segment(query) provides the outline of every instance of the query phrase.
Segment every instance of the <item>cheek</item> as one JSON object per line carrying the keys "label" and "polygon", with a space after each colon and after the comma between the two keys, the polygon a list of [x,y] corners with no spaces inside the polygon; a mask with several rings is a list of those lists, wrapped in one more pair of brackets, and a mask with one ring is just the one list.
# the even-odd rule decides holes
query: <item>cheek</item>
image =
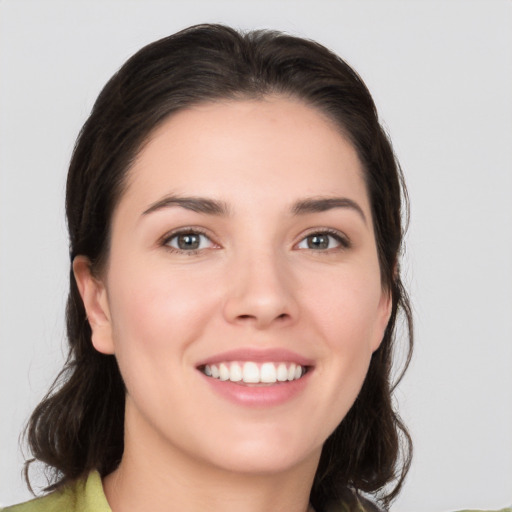
{"label": "cheek", "polygon": [[145,366],[145,373],[157,372],[168,373],[170,368],[187,363],[183,359],[187,346],[200,336],[212,315],[216,300],[211,294],[205,292],[205,284],[203,279],[191,279],[188,272],[171,272],[167,269],[152,268],[144,265],[130,265],[136,271],[130,274],[130,279],[122,279],[122,267],[111,275],[112,286],[109,292],[115,352],[122,370],[129,372],[133,366],[141,373],[141,366]]}
{"label": "cheek", "polygon": [[321,279],[317,279],[308,287],[311,291],[308,301],[312,312],[316,319],[316,323],[322,331],[331,350],[337,349],[364,353],[367,346],[371,345],[380,330],[381,316],[381,308],[380,304],[382,293],[378,273],[374,271],[365,269],[358,273],[350,270],[346,272],[340,272]]}
{"label": "cheek", "polygon": [[342,417],[348,411],[358,393],[366,375],[373,351],[382,338],[380,302],[381,296],[380,278],[377,272],[338,276],[337,281],[334,276],[322,283],[317,280],[315,300],[311,299],[311,322],[320,333],[323,342],[322,347],[323,353],[322,366],[318,368],[322,378],[331,383],[331,387],[325,386],[332,394],[331,403],[338,404],[337,409]]}

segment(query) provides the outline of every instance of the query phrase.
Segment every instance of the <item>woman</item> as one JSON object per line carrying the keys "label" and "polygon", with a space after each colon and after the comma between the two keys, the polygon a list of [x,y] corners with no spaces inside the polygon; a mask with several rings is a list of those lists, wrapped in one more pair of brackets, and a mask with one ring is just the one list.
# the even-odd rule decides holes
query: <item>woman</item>
{"label": "woman", "polygon": [[239,33],[225,26],[195,26],[143,48],[120,69],[103,89],[79,137],[69,169],[66,201],[72,264],[68,305],[69,358],[59,380],[34,412],[27,431],[32,454],[52,472],[48,496],[6,510],[269,510],[375,510],[360,493],[369,493],[386,508],[399,491],[410,462],[410,439],[392,405],[390,376],[396,317],[404,312],[412,345],[412,326],[408,300],[400,280],[399,255],[402,238],[401,173],[366,86],[347,64],[317,43],[273,32]]}

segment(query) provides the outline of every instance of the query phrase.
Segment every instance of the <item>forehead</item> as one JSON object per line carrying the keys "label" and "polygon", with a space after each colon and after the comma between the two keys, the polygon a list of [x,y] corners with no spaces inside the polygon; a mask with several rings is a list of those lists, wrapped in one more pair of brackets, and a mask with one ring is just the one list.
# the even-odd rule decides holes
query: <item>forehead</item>
{"label": "forehead", "polygon": [[298,196],[353,194],[360,200],[367,201],[362,167],[354,147],[329,118],[316,109],[298,100],[280,97],[269,97],[258,100],[237,100],[210,102],[185,109],[171,116],[153,132],[142,149],[129,172],[124,198],[148,203],[167,193],[205,195],[229,201],[242,197],[262,201],[291,201]]}

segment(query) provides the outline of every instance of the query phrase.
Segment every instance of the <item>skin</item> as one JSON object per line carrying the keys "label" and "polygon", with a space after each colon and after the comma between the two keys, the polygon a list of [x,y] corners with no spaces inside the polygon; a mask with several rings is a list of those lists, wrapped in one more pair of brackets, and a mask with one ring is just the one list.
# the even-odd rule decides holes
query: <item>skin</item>
{"label": "skin", "polygon": [[[124,457],[118,469],[104,480],[105,494],[115,512],[144,510],[305,511],[323,443],[351,407],[361,387],[373,352],[380,344],[392,308],[389,293],[382,287],[368,196],[357,152],[337,128],[318,111],[290,98],[270,97],[263,100],[225,101],[205,104],[176,113],[155,131],[130,170],[128,186],[113,215],[111,247],[106,267],[100,276],[92,276],[87,258],[76,257],[73,268],[93,332],[93,344],[99,352],[116,355],[127,388]],[[231,401],[213,391],[197,364],[222,352],[242,347],[258,350],[271,348],[288,349],[313,362],[304,387],[290,399],[276,405],[253,407]],[[228,211],[221,215],[194,211],[176,204],[158,207],[159,201],[170,196],[200,197],[222,202]],[[335,197],[349,199],[352,203],[318,212],[292,212],[292,206],[301,200]],[[181,228],[204,232],[198,251],[180,251],[172,231]],[[315,232],[328,244],[321,249],[311,243]]]}

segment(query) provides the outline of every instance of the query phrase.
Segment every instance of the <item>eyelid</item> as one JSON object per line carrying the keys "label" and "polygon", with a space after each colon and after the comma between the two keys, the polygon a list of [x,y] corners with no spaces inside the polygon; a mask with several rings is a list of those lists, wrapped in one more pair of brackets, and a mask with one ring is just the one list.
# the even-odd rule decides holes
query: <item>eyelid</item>
{"label": "eyelid", "polygon": [[[167,232],[158,240],[158,245],[162,246],[172,252],[191,255],[195,254],[206,249],[193,249],[185,251],[173,247],[169,245],[169,241],[180,234],[197,234],[205,236],[211,242],[213,247],[208,247],[207,249],[216,248],[220,248],[220,244],[218,244],[208,230],[197,226],[183,226]],[[322,250],[308,249],[312,251],[322,253],[331,252],[336,249],[341,250],[350,248],[352,243],[348,236],[336,229],[324,227],[315,227],[303,232],[297,242],[293,244],[293,249],[298,249],[298,245],[308,237],[316,234],[321,235],[329,235],[336,239],[339,243],[339,247]]]}
{"label": "eyelid", "polygon": [[301,250],[310,250],[314,252],[323,253],[330,252],[337,249],[340,250],[349,249],[352,245],[350,238],[342,232],[336,229],[324,227],[319,227],[315,228],[312,228],[301,234],[300,239],[294,244],[294,248],[298,248],[297,246],[307,238],[314,235],[327,235],[331,236],[336,239],[339,243],[339,247],[328,249],[321,250],[309,249],[298,249]]}
{"label": "eyelid", "polygon": [[216,242],[208,231],[203,228],[195,226],[181,226],[183,227],[176,228],[168,232],[159,239],[158,244],[173,253],[192,255],[207,249],[197,249],[183,250],[170,246],[169,243],[173,238],[182,234],[196,234],[204,236],[211,242],[212,246],[207,248],[208,249],[216,248],[220,248],[220,245]]}

